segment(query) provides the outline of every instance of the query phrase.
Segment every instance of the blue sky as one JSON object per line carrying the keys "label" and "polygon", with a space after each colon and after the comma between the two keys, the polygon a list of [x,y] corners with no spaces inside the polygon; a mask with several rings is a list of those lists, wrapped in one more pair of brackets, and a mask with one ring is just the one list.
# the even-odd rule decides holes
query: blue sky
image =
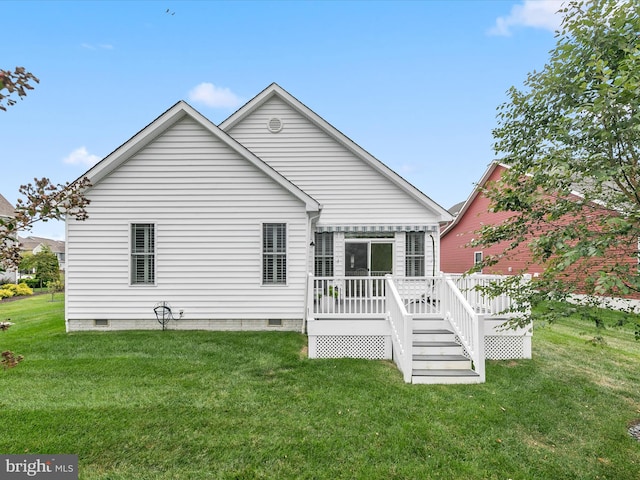
{"label": "blue sky", "polygon": [[[2,3],[3,39],[0,48],[0,69],[24,66],[42,81],[26,98],[0,115],[1,158],[0,191],[11,203],[15,203],[20,185],[45,176],[58,183],[75,180],[97,161],[110,153],[181,98],[217,124],[271,83],[275,82],[445,208],[465,199],[494,157],[491,131],[496,125],[496,108],[505,101],[510,86],[521,87],[528,73],[542,68],[555,44],[554,31],[559,25],[559,0],[487,1],[299,1],[193,2],[169,0],[161,2],[31,1]],[[64,225],[53,222],[39,225],[30,234],[63,239]]]}

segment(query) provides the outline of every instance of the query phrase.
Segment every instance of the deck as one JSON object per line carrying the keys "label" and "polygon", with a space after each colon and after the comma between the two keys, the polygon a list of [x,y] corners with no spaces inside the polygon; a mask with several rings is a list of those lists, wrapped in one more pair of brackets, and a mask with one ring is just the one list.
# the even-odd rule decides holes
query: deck
{"label": "deck", "polygon": [[[309,338],[309,353],[312,358],[325,358],[346,357],[392,359],[403,373],[406,382],[419,383],[435,383],[484,382],[485,348],[488,344],[493,351],[507,351],[511,358],[531,358],[529,332],[512,332],[522,346],[515,346],[507,333],[496,338],[496,326],[505,321],[505,311],[511,307],[511,299],[504,296],[489,299],[477,287],[500,278],[485,276],[461,277],[446,276],[405,278],[369,276],[314,277],[310,275],[308,284],[307,327]],[[421,344],[420,335],[445,334],[455,340],[445,347],[456,350],[456,357],[471,362],[472,368],[458,369],[465,372],[464,381],[457,377],[457,371],[447,372],[446,378],[437,378],[433,374],[435,367],[430,366],[428,375],[423,372],[425,364],[431,365],[450,364],[441,356],[453,355],[442,351],[441,341],[431,341],[426,347]]]}

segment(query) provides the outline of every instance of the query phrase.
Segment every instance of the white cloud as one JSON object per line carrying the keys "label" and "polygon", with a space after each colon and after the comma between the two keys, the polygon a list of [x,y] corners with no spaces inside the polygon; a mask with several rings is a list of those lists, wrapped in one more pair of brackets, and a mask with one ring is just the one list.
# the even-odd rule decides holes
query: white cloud
{"label": "white cloud", "polygon": [[502,17],[498,17],[494,26],[488,30],[488,35],[505,36],[510,36],[512,27],[528,27],[544,29],[554,32],[559,29],[563,15],[557,11],[562,7],[563,0],[524,0],[523,4],[518,4],[513,6],[509,15]]}
{"label": "white cloud", "polygon": [[209,107],[220,108],[235,108],[239,106],[243,103],[242,99],[232,92],[227,88],[217,87],[211,83],[201,83],[191,90],[188,95],[190,101],[203,104]]}
{"label": "white cloud", "polygon": [[97,155],[89,154],[85,146],[81,146],[83,147],[78,148],[71,152],[68,156],[63,159],[63,162],[67,164],[76,165],[92,166],[96,164],[101,159]]}

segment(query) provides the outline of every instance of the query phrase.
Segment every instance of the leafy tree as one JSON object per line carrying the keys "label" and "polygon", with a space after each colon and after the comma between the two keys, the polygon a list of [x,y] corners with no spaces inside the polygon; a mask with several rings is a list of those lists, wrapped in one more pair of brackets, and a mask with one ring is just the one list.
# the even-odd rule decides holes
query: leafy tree
{"label": "leafy tree", "polygon": [[7,111],[7,106],[11,106],[16,103],[16,99],[10,97],[15,93],[19,98],[26,96],[28,90],[33,90],[33,87],[30,82],[39,83],[39,79],[29,72],[28,73],[24,67],[16,67],[14,71],[8,70],[0,70],[0,110]]}
{"label": "leafy tree", "polygon": [[51,300],[53,303],[55,296],[55,294],[59,292],[63,292],[65,287],[64,283],[60,277],[59,275],[57,279],[53,281],[49,281],[47,284],[47,288],[49,292],[51,295]]}
{"label": "leafy tree", "polygon": [[42,285],[46,285],[50,282],[54,282],[60,279],[60,274],[59,263],[56,255],[51,250],[49,246],[44,245],[41,250],[34,254],[33,258],[33,262],[35,269],[35,278],[41,281]]}
{"label": "leafy tree", "polygon": [[[547,298],[561,299],[580,288],[597,295],[622,295],[640,291],[640,278],[637,267],[640,232],[640,5],[637,1],[593,0],[588,2],[572,1],[563,9],[564,19],[548,62],[541,71],[528,74],[523,91],[512,87],[508,92],[509,100],[498,108],[497,125],[493,132],[495,150],[500,161],[510,166],[499,181],[486,189],[494,210],[515,213],[500,225],[484,226],[475,242],[475,246],[506,245],[503,255],[488,257],[478,268],[487,267],[525,245],[531,249],[535,262],[545,264],[544,274],[529,284],[521,282],[517,276],[492,288],[490,293],[508,293],[520,300],[523,308]],[[580,276],[579,286],[574,281],[577,272]]]}
{"label": "leafy tree", "polygon": [[29,251],[21,253],[21,259],[19,265],[19,271],[23,272],[34,273],[31,271],[35,269],[34,261],[34,254]]}

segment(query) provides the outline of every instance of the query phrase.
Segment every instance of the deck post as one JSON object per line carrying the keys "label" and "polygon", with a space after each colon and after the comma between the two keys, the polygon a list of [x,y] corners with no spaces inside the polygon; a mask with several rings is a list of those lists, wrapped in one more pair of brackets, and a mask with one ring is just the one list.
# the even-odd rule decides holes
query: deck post
{"label": "deck post", "polygon": [[484,331],[485,327],[485,320],[488,315],[484,314],[476,314],[477,321],[478,325],[478,342],[476,347],[477,353],[477,365],[475,365],[475,369],[476,373],[480,376],[479,382],[483,384],[486,380],[485,363],[486,363],[485,352],[485,335]]}

